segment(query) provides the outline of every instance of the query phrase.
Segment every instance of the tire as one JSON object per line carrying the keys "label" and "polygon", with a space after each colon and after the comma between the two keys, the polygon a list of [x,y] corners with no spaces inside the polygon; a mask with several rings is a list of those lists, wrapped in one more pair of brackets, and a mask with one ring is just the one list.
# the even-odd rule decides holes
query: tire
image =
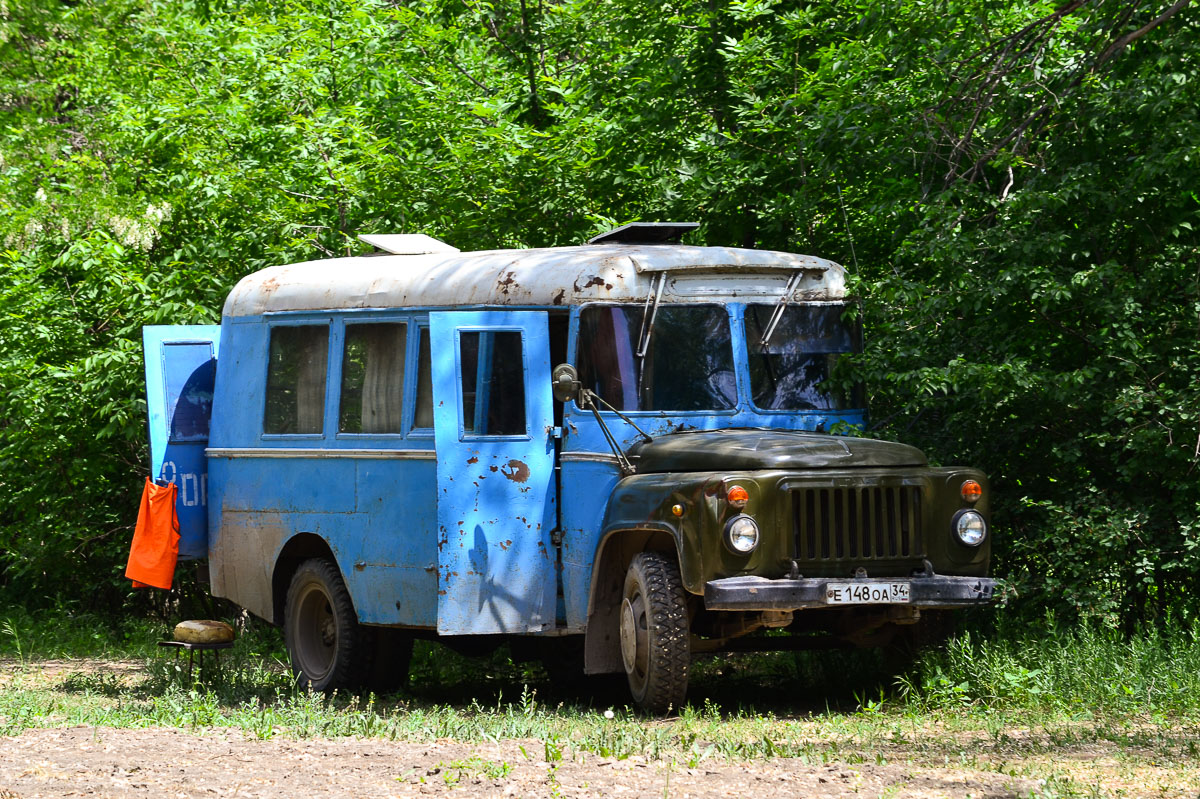
{"label": "tire", "polygon": [[686,598],[678,567],[674,560],[655,552],[643,552],[633,558],[626,575],[620,612],[620,642],[622,659],[633,700],[646,711],[657,714],[682,706],[686,694],[690,661],[690,634]]}
{"label": "tire", "polygon": [[373,642],[371,632],[358,624],[352,601],[339,571],[331,561],[321,558],[303,561],[293,576],[287,593],[284,624],[285,638],[293,672],[300,687],[326,692],[338,689],[354,689],[360,687],[367,672]]}

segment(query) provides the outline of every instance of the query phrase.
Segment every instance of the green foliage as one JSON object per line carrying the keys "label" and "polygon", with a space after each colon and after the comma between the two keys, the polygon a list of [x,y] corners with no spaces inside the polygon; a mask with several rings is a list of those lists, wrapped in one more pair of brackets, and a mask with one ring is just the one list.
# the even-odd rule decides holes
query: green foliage
{"label": "green foliage", "polygon": [[139,337],[142,324],[215,322],[225,293],[242,276],[265,265],[349,252],[359,231],[424,231],[465,248],[566,244],[627,219],[701,219],[696,241],[806,251],[846,262],[863,305],[868,348],[856,368],[873,392],[874,433],[923,445],[935,460],[977,462],[993,476],[999,567],[1017,589],[1013,609],[1048,607],[1113,623],[1194,614],[1198,585],[1200,304],[1196,61],[1200,53],[1196,10],[1118,0],[1012,3],[971,0],[807,4],[785,0],[565,3],[358,2],[101,0],[9,0],[0,7],[0,583],[27,605],[83,594],[112,609],[129,600],[118,578],[146,459]]}
{"label": "green foliage", "polygon": [[1192,711],[1200,702],[1200,629],[1195,625],[1167,625],[1164,629],[1148,628],[1128,636],[1092,624],[1063,629],[1048,618],[1045,631],[1003,634],[985,639],[966,635],[951,642],[943,651],[926,656],[915,671],[900,680],[901,697],[906,704],[917,709],[977,707],[992,710],[1041,710],[1083,719],[1115,714],[1137,714],[1169,719]]}

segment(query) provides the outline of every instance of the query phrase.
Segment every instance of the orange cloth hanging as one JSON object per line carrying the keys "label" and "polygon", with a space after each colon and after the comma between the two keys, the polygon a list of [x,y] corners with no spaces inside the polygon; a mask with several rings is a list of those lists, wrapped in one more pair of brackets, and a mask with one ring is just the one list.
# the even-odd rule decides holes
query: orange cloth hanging
{"label": "orange cloth hanging", "polygon": [[179,525],[176,510],[176,486],[173,482],[161,487],[147,478],[141,502],[125,576],[132,580],[135,588],[152,587],[170,590],[178,556],[179,538]]}

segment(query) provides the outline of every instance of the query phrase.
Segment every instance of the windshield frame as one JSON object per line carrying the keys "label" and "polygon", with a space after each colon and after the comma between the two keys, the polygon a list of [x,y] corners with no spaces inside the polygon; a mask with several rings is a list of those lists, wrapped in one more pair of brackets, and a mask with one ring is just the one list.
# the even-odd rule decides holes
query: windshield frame
{"label": "windshield frame", "polygon": [[[770,305],[769,297],[733,300],[706,297],[699,301],[681,302],[676,299],[663,303],[663,307],[701,305],[719,306],[729,317],[737,400],[733,408],[677,411],[669,410],[622,410],[623,415],[639,418],[676,418],[683,419],[724,418],[750,415],[746,423],[753,427],[753,417],[760,417],[764,425],[769,418],[788,419],[836,419],[851,416],[865,416],[867,411],[865,392],[860,382],[847,408],[811,409],[762,409],[753,402],[750,367],[750,343],[747,336],[746,309],[751,305]],[[579,368],[580,320],[584,310],[593,307],[624,307],[642,309],[643,303],[597,301],[585,303],[572,307],[567,348],[569,362]],[[846,310],[855,307],[861,309],[859,302],[851,298],[832,300],[809,300],[791,303],[788,307],[838,306]],[[863,342],[861,318],[854,331],[856,352],[861,351]],[[566,404],[577,413],[583,410],[571,399]],[[613,412],[601,409],[605,417],[616,417]]]}

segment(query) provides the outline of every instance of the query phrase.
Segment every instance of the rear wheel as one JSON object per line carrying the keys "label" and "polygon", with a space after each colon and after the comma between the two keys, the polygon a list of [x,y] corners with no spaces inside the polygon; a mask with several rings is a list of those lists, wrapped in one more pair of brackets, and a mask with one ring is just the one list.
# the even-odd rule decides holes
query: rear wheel
{"label": "rear wheel", "polygon": [[686,694],[690,659],[690,636],[686,597],[678,568],[674,560],[655,552],[643,552],[634,557],[627,571],[620,613],[620,642],[622,659],[631,692],[636,703],[648,711],[658,713],[682,706]]}
{"label": "rear wheel", "polygon": [[303,562],[292,578],[286,598],[284,627],[286,644],[290,657],[293,672],[300,686],[320,691],[329,691],[340,688],[357,688],[365,675],[371,650],[371,632],[359,625],[349,593],[336,566],[327,559],[315,558]]}

